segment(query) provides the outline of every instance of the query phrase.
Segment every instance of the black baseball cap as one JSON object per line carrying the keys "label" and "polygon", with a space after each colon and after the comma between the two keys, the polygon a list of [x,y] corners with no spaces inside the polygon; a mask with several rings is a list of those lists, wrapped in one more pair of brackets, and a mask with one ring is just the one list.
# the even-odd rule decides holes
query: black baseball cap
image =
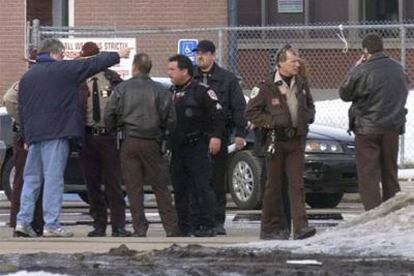
{"label": "black baseball cap", "polygon": [[216,48],[213,42],[208,40],[202,40],[198,43],[197,47],[192,50],[194,53],[195,51],[208,52],[215,53]]}

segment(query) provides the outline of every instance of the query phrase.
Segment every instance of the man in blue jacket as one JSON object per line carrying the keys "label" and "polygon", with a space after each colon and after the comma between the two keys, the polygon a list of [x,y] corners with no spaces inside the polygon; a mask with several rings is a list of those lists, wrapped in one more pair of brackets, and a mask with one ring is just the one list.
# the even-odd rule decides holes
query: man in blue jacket
{"label": "man in blue jacket", "polygon": [[71,61],[63,61],[64,46],[58,39],[47,39],[41,42],[38,53],[36,64],[24,74],[20,82],[19,101],[19,112],[25,140],[28,146],[28,156],[24,171],[24,186],[21,197],[21,207],[17,217],[15,232],[22,236],[36,236],[30,225],[33,218],[34,205],[40,192],[42,181],[44,181],[43,193],[44,225],[43,237],[69,237],[74,234],[62,229],[58,221],[62,204],[63,188],[63,175],[69,153],[69,140],[74,139],[80,141],[84,133],[84,125],[79,107],[78,92],[80,83],[106,68],[119,63],[120,58],[128,57],[129,49],[123,49],[116,53],[103,53],[93,58]]}

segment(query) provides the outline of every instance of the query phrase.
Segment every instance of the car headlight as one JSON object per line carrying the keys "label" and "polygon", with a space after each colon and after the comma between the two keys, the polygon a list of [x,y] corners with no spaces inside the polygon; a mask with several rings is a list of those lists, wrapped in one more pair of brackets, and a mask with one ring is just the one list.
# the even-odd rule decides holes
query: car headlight
{"label": "car headlight", "polygon": [[308,140],[306,141],[305,152],[308,153],[344,153],[343,149],[339,143],[334,141],[320,140]]}

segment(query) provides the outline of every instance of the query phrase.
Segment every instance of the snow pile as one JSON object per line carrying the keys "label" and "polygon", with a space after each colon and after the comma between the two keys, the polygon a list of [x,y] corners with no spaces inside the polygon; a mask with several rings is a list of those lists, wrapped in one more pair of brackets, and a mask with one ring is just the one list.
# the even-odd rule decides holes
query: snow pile
{"label": "snow pile", "polygon": [[59,274],[51,273],[43,271],[39,271],[33,272],[25,271],[19,271],[15,273],[9,274],[6,275],[9,276],[70,276],[67,274]]}
{"label": "snow pile", "polygon": [[414,193],[398,193],[396,196],[378,207],[362,214],[333,228],[331,228],[309,239],[296,241],[270,241],[251,243],[244,245],[240,247],[259,248],[266,250],[288,250],[295,253],[319,253],[336,255],[365,256],[375,257],[388,256],[396,256],[414,259]]}

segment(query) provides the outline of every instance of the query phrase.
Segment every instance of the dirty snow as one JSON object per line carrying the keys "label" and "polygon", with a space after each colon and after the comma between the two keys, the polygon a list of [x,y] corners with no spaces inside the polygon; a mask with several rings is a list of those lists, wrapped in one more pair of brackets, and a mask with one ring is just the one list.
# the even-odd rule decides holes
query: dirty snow
{"label": "dirty snow", "polygon": [[7,274],[7,276],[70,276],[67,274],[56,274],[43,271],[30,272],[28,271],[18,271],[18,272],[10,274]]}
{"label": "dirty snow", "polygon": [[272,250],[276,249],[287,250],[297,253],[320,253],[325,254],[357,256],[383,257],[388,256],[403,257],[409,259],[414,259],[414,193],[405,193],[401,192],[391,199],[374,209],[364,213],[356,217],[318,234],[311,238],[305,240],[273,241],[258,242],[239,245],[240,247],[255,248],[265,250]]}

